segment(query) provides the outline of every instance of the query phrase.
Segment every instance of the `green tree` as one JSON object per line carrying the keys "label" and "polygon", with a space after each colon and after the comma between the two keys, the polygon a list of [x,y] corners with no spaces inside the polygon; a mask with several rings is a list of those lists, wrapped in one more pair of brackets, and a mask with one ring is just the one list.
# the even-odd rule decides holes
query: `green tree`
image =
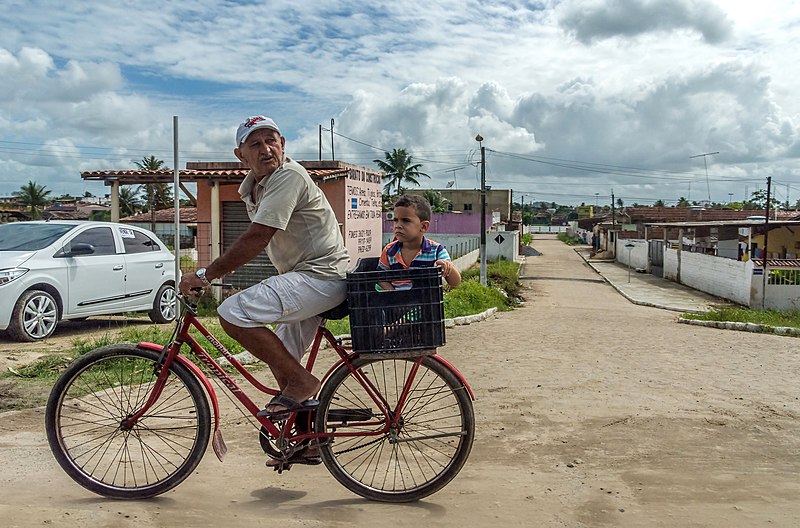
{"label": "green tree", "polygon": [[[765,189],[759,189],[751,194],[751,197],[749,201],[752,205],[754,209],[765,209],[767,200],[766,199],[767,193]],[[781,202],[774,197],[770,197],[770,208],[774,210],[776,209],[780,209],[782,206]]]}
{"label": "green tree", "polygon": [[[172,200],[168,198],[169,194],[168,184],[162,183],[151,183],[143,185],[143,189],[146,199],[147,205],[147,209],[150,213],[150,217],[151,231],[155,231],[155,210],[167,208],[172,206]],[[144,158],[139,162],[134,162],[138,169],[143,171],[168,170],[169,168],[165,166],[165,162],[152,155]]]}
{"label": "green tree", "polygon": [[139,193],[139,188],[133,188],[129,186],[119,188],[119,204],[121,211],[124,216],[130,216],[137,213],[141,204]]}
{"label": "green tree", "polygon": [[445,199],[440,192],[435,191],[431,190],[427,190],[423,192],[423,196],[430,204],[434,212],[444,212],[448,211],[449,200]]}
{"label": "green tree", "polygon": [[665,207],[665,204],[663,200],[660,199],[656,201],[653,206],[656,207]]}
{"label": "green tree", "polygon": [[622,198],[618,198],[616,201],[616,203],[617,207],[621,208],[624,206],[624,202]]}
{"label": "green tree", "polygon": [[679,198],[677,205],[677,207],[682,208],[686,208],[690,205],[689,201],[683,196]]}
{"label": "green tree", "polygon": [[389,179],[384,185],[385,192],[390,193],[393,186],[396,185],[397,189],[397,195],[401,194],[403,184],[407,183],[419,186],[418,178],[423,177],[430,178],[429,175],[420,171],[421,164],[415,164],[412,157],[407,153],[405,149],[394,149],[391,153],[387,152],[384,160],[377,159],[373,160],[384,173],[384,179]]}
{"label": "green tree", "polygon": [[40,219],[42,209],[49,203],[48,196],[52,192],[43,187],[30,180],[27,184],[22,186],[19,191],[14,192],[13,195],[21,205],[30,210],[31,214],[34,219]]}

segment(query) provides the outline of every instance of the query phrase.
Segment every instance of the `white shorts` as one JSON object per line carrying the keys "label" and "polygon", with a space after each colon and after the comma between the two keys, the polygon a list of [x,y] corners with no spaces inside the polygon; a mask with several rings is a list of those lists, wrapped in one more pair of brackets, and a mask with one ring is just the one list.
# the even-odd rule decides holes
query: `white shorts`
{"label": "white shorts", "polygon": [[284,344],[289,352],[299,361],[312,342],[321,319],[318,314],[342,304],[346,297],[346,280],[321,280],[298,272],[290,272],[285,274],[274,276],[233,295],[224,300],[218,307],[218,315],[229,323],[246,328],[259,327],[269,324],[276,324],[275,333]]}

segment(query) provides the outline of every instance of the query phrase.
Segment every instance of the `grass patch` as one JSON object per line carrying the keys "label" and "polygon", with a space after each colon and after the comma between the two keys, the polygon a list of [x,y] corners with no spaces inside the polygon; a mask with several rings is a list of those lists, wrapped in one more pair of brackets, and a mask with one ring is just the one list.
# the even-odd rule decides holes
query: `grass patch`
{"label": "grass patch", "polygon": [[701,314],[689,313],[682,314],[684,318],[688,319],[708,321],[741,322],[746,322],[766,325],[774,327],[787,327],[800,328],[800,311],[755,310],[744,308],[718,308]]}
{"label": "grass patch", "polygon": [[509,299],[502,291],[495,288],[481,286],[479,279],[473,278],[462,281],[460,286],[444,297],[444,304],[445,318],[449,318],[480,313],[490,308],[495,307],[502,311],[510,310]]}
{"label": "grass patch", "polygon": [[570,246],[574,245],[583,244],[582,240],[574,236],[570,236],[563,232],[559,232],[557,235],[558,240],[559,240]]}
{"label": "grass patch", "polygon": [[[496,302],[496,304],[490,304],[481,310],[464,313],[455,313],[451,315],[447,315],[448,296],[453,295],[457,298],[462,295],[467,296],[475,296],[473,291],[461,293],[467,281],[477,280],[479,288],[480,268],[478,264],[462,272],[462,285],[446,293],[445,300],[446,317],[453,317],[478,313],[492,307],[496,307],[501,310],[509,310],[520,301],[521,284],[518,279],[520,265],[513,261],[503,259],[498,261],[487,263],[487,289],[496,291],[501,297],[497,297],[494,293],[486,292],[487,302]],[[459,305],[455,301],[453,305]],[[483,301],[480,305],[486,305]]]}

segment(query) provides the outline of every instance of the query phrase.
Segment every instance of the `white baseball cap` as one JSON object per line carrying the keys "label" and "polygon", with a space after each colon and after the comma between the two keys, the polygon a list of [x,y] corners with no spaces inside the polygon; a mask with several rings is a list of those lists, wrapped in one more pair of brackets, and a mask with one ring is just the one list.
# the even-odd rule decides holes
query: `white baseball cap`
{"label": "white baseball cap", "polygon": [[262,128],[268,128],[274,130],[280,134],[281,134],[280,130],[276,124],[271,118],[260,115],[247,118],[244,122],[239,125],[236,134],[236,143],[238,147],[254,130]]}

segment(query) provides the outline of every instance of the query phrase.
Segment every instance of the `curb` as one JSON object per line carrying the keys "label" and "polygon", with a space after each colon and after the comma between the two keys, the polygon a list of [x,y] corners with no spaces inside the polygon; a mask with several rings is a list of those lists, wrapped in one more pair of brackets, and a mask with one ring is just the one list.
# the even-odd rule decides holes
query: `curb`
{"label": "curb", "polygon": [[690,319],[679,317],[678,322],[685,324],[715,328],[721,329],[743,331],[757,333],[770,333],[779,335],[800,336],[800,329],[791,327],[775,327],[768,325],[754,323],[750,323],[723,321],[706,321]]}
{"label": "curb", "polygon": [[[463,316],[444,320],[445,328],[454,328],[455,326],[466,325],[482,321],[490,317],[496,313],[497,307],[492,307],[484,312],[467,316]],[[248,351],[245,351],[238,354],[232,355],[235,359],[244,365],[256,363],[261,361]],[[230,362],[225,357],[221,357],[216,360],[222,366],[231,366]],[[323,341],[320,347],[321,351],[330,347],[327,341]],[[344,337],[349,337],[349,333],[338,336],[333,336],[337,339]]]}
{"label": "curb", "polygon": [[[575,247],[575,252],[583,259],[585,263],[595,271],[605,282],[611,286],[621,295],[632,304],[644,306],[683,313],[693,313],[700,314],[705,313],[705,311],[678,307],[666,305],[645,301],[638,300],[632,297],[615,284],[609,280]],[[599,261],[610,263],[615,261],[609,260]]]}

